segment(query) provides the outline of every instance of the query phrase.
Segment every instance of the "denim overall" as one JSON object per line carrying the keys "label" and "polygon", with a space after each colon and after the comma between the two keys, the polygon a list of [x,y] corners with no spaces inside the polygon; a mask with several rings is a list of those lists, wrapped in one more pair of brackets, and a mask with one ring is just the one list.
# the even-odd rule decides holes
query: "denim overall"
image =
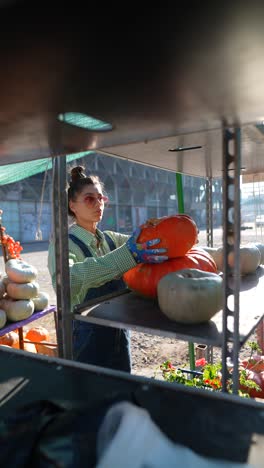
{"label": "denim overall", "polygon": [[[82,321],[73,320],[73,358],[77,361],[95,365],[124,371],[131,372],[130,338],[128,330],[102,326],[100,325],[87,323]],[[85,297],[85,301],[100,297],[107,294],[125,289],[126,285],[122,279],[110,281],[99,287],[89,289]],[[87,246],[78,238],[72,234],[69,234],[69,238],[78,245],[86,257],[93,257]],[[115,250],[116,246],[110,237],[106,234],[104,234],[107,242],[111,251]]]}

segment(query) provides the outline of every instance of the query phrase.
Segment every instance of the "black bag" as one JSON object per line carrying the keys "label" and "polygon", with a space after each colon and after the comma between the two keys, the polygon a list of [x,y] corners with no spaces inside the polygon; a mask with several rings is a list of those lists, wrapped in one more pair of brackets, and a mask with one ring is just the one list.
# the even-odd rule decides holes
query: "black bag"
{"label": "black bag", "polygon": [[0,422],[0,448],[1,466],[19,468],[32,467],[45,468],[49,467],[72,468],[94,467],[96,463],[96,441],[97,433],[107,410],[115,402],[113,400],[101,403],[92,409],[86,406],[69,409],[61,404],[50,401],[39,401],[23,407]]}

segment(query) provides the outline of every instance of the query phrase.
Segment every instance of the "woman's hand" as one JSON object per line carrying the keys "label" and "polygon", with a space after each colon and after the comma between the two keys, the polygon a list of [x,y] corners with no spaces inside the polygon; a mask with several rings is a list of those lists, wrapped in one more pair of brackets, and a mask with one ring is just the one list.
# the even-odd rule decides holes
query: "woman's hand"
{"label": "woman's hand", "polygon": [[147,248],[159,243],[161,239],[153,239],[148,241],[144,243],[137,243],[137,239],[140,234],[141,230],[139,227],[133,233],[131,237],[127,240],[126,244],[134,258],[137,263],[161,263],[169,259],[166,255],[159,255],[166,252],[167,250],[163,248],[159,249],[151,249]]}

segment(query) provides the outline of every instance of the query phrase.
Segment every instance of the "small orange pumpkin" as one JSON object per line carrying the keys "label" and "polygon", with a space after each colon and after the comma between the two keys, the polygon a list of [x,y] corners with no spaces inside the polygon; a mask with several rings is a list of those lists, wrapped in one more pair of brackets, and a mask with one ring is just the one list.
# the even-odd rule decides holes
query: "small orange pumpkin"
{"label": "small orange pumpkin", "polygon": [[157,286],[160,279],[167,274],[181,269],[192,268],[198,269],[209,272],[216,273],[217,269],[215,262],[209,254],[201,249],[195,248],[190,250],[187,254],[181,257],[170,259],[160,264],[140,264],[126,272],[122,277],[129,288],[138,294],[147,298],[157,298]]}
{"label": "small orange pumpkin", "polygon": [[25,335],[25,338],[34,342],[48,341],[50,340],[50,336],[48,330],[42,326],[37,326],[28,330]]}
{"label": "small orange pumpkin", "polygon": [[140,226],[141,228],[141,232],[138,238],[137,242],[142,243],[152,239],[159,238],[160,242],[154,247],[161,248],[166,248],[167,250],[166,254],[170,258],[182,257],[184,255],[197,243],[198,230],[195,222],[190,216],[183,214],[178,214],[160,218],[150,219]]}
{"label": "small orange pumpkin", "polygon": [[7,345],[11,347],[19,349],[19,338],[18,334],[13,331],[11,331],[0,337],[0,344],[3,345]]}

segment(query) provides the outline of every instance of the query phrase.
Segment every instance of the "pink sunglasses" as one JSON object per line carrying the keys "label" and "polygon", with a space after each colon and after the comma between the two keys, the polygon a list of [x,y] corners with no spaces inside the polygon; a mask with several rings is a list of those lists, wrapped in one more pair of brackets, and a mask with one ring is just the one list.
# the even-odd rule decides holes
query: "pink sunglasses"
{"label": "pink sunglasses", "polygon": [[87,205],[94,206],[98,200],[101,203],[105,203],[109,202],[109,198],[106,196],[99,194],[97,196],[95,195],[86,195],[83,200],[83,202],[87,204]]}

